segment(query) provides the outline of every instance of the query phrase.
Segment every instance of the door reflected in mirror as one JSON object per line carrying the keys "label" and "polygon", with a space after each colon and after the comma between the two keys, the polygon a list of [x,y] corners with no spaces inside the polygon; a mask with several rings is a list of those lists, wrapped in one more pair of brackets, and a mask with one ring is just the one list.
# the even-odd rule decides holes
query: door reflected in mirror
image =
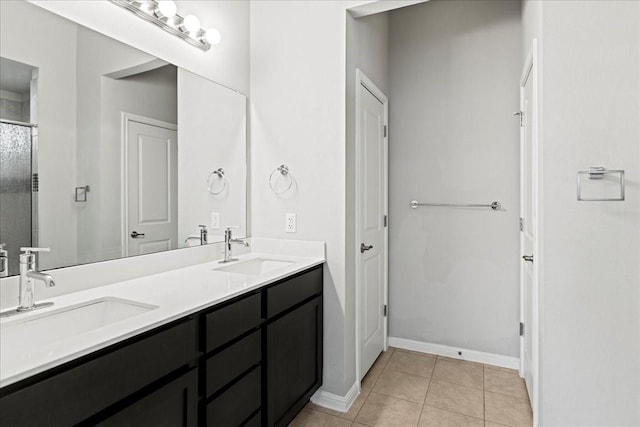
{"label": "door reflected in mirror", "polygon": [[[23,246],[51,246],[51,252],[39,255],[39,268],[43,270],[180,248],[199,243],[199,239],[187,239],[199,235],[199,224],[207,224],[210,243],[223,240],[223,228],[227,225],[241,225],[240,235],[246,235],[246,100],[243,95],[26,2],[0,2],[0,117],[1,123],[0,180],[0,243],[4,243],[9,256],[9,275],[17,275],[19,248]],[[20,27],[30,21],[30,31],[26,34]],[[212,220],[219,228],[211,229]]]}

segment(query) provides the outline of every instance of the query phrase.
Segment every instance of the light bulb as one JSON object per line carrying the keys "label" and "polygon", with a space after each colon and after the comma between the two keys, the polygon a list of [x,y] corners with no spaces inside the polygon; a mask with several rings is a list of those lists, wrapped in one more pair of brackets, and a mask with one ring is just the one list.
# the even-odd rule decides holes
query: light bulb
{"label": "light bulb", "polygon": [[171,18],[175,16],[177,12],[177,7],[174,1],[168,0],[160,0],[154,12],[156,16],[160,17]]}
{"label": "light bulb", "polygon": [[221,35],[219,31],[215,28],[211,28],[206,30],[203,38],[210,44],[212,45],[216,45],[220,43],[221,39]]}
{"label": "light bulb", "polygon": [[198,18],[194,15],[186,15],[183,20],[182,25],[184,29],[185,30],[190,33],[196,33],[200,28],[200,22]]}
{"label": "light bulb", "polygon": [[153,14],[154,12],[155,4],[153,1],[149,0],[142,0],[144,1],[140,1],[140,10],[148,14]]}

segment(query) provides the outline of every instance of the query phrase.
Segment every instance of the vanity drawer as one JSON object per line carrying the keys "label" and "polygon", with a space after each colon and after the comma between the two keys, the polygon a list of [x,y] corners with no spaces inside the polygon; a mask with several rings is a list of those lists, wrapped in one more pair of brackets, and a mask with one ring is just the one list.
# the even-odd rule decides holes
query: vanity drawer
{"label": "vanity drawer", "polygon": [[261,369],[256,368],[239,381],[217,398],[208,404],[206,410],[208,426],[238,426],[246,420],[248,416],[260,408],[261,404]]}
{"label": "vanity drawer", "polygon": [[196,368],[192,370],[140,399],[124,409],[95,425],[101,427],[144,426],[172,426],[197,427],[197,398],[198,385]]}
{"label": "vanity drawer", "polygon": [[261,361],[261,331],[258,330],[245,338],[207,360],[206,365],[206,396],[208,397]]}
{"label": "vanity drawer", "polygon": [[305,300],[311,297],[322,293],[323,281],[323,275],[322,266],[318,266],[312,270],[273,286],[267,289],[267,317],[270,318],[278,314],[300,302]]}
{"label": "vanity drawer", "polygon": [[208,352],[232,340],[242,334],[260,325],[261,321],[261,294],[258,293],[231,303],[206,315],[206,351]]}
{"label": "vanity drawer", "polygon": [[0,398],[0,410],[3,425],[19,426],[24,425],[71,425],[82,421],[181,367],[193,362],[196,357],[196,322],[192,319],[134,342],[126,341],[111,351],[107,349],[89,357],[89,361],[73,362],[70,367],[56,369],[57,374],[25,387]]}

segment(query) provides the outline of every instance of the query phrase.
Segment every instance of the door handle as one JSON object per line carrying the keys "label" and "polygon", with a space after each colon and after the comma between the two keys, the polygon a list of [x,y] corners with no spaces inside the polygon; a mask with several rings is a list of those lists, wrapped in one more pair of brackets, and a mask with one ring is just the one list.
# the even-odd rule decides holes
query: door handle
{"label": "door handle", "polygon": [[523,254],[522,259],[528,262],[533,262],[534,260],[534,259],[533,255],[524,255]]}
{"label": "door handle", "polygon": [[133,238],[144,238],[145,236],[145,234],[143,233],[139,233],[135,231],[132,231],[130,235],[132,239]]}
{"label": "door handle", "polygon": [[366,245],[363,243],[361,243],[360,252],[363,253],[366,251],[371,250],[373,247],[373,245]]}

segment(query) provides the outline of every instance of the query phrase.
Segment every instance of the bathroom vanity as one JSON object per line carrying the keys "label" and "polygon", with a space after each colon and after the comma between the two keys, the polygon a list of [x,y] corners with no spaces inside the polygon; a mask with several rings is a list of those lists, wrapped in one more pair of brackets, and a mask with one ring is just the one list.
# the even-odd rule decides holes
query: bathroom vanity
{"label": "bathroom vanity", "polygon": [[[271,426],[288,425],[322,383],[322,287],[324,258],[250,253],[239,256],[237,263],[221,264],[215,261],[53,298],[56,306],[35,312],[17,315],[2,322],[2,385],[0,389],[0,419],[4,425],[152,425]],[[21,332],[24,342],[46,322],[56,324],[74,310],[93,310],[97,306],[104,319],[112,316],[111,311],[125,318],[67,337],[62,333],[47,344],[28,349],[29,343],[12,342],[15,332]],[[86,311],[84,324],[94,322]]]}

